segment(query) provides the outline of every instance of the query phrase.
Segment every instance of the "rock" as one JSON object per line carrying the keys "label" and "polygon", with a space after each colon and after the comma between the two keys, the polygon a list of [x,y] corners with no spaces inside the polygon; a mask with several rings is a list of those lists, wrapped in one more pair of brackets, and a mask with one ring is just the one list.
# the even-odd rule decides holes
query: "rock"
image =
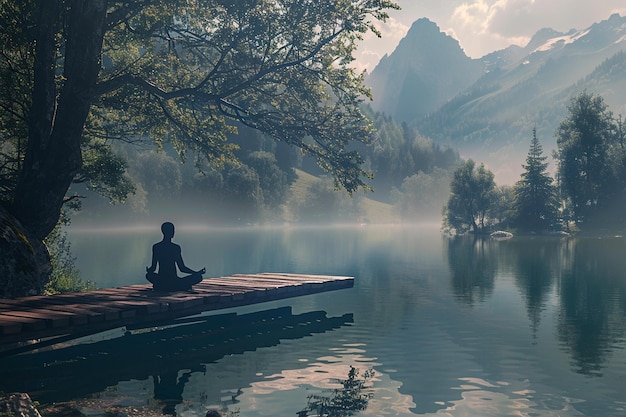
{"label": "rock", "polygon": [[102,409],[93,408],[81,407],[82,408],[78,408],[79,413],[84,417],[106,417],[107,415],[107,411]]}
{"label": "rock", "polygon": [[49,253],[45,245],[23,226],[19,221],[0,205],[0,298],[13,298],[25,296],[42,294],[45,286],[49,279],[52,269]]}
{"label": "rock", "polygon": [[503,231],[496,231],[492,233],[491,232],[490,237],[497,240],[504,240],[509,239],[513,237],[513,234],[509,232]]}
{"label": "rock", "polygon": [[11,393],[0,398],[0,415],[3,415],[17,417],[41,417],[41,415],[33,403],[28,394],[24,393]]}

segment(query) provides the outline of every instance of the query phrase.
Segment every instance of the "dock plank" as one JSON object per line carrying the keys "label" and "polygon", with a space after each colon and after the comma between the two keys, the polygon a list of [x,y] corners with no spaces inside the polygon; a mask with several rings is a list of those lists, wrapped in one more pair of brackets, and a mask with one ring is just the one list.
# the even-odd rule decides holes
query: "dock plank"
{"label": "dock plank", "polygon": [[202,312],[265,302],[352,287],[354,283],[354,277],[268,272],[270,273],[240,274],[206,279],[194,286],[192,291],[174,292],[153,291],[150,284],[135,284],[121,287],[100,289],[83,292],[59,294],[52,296],[36,296],[13,299],[0,299],[0,354],[6,349],[2,347],[40,339],[49,339],[63,335],[66,339],[71,334],[83,335],[126,326],[138,327],[198,314]]}

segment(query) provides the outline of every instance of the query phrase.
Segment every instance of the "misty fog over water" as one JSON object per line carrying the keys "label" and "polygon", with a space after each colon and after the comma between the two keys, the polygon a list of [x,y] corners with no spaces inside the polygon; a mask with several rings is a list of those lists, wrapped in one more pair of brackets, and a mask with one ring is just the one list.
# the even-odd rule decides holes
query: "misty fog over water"
{"label": "misty fog over water", "polygon": [[[216,406],[240,411],[240,416],[293,416],[307,405],[307,396],[337,387],[335,380],[345,379],[350,366],[376,372],[371,384],[373,395],[366,410],[354,415],[511,416],[623,416],[626,406],[626,256],[626,239],[514,238],[506,241],[443,238],[437,227],[375,226],[210,229],[180,223],[174,241],[182,245],[185,262],[192,268],[207,267],[206,277],[253,272],[288,272],[355,276],[355,287],[348,289],[234,309],[238,315],[290,306],[293,321],[271,339],[239,323],[237,329],[251,335],[225,341],[185,326],[187,334],[157,335],[153,346],[141,341],[150,334],[127,335],[76,353],[78,366],[66,358],[46,358],[55,365],[45,375],[15,378],[40,388],[30,393],[35,400],[49,401],[94,395],[120,403],[149,404],[154,410],[164,406],[155,382],[169,378],[180,391],[180,400],[168,402],[170,409],[180,416],[204,415],[207,407]],[[72,230],[70,235],[82,276],[102,287],[142,283],[152,244],[161,238],[158,226],[128,230]],[[228,323],[224,310],[209,315]]]}

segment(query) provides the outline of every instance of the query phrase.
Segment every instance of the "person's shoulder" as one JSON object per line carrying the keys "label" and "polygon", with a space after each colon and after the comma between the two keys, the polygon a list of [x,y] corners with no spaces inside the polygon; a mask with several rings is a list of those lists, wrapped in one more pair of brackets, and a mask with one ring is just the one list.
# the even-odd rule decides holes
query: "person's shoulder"
{"label": "person's shoulder", "polygon": [[170,251],[174,250],[175,251],[179,251],[181,250],[181,246],[175,243],[170,241],[171,242],[159,242],[163,248],[164,248]]}
{"label": "person's shoulder", "polygon": [[170,250],[174,247],[176,247],[179,245],[174,244],[171,242],[160,241],[154,244],[153,245],[153,249],[162,250]]}

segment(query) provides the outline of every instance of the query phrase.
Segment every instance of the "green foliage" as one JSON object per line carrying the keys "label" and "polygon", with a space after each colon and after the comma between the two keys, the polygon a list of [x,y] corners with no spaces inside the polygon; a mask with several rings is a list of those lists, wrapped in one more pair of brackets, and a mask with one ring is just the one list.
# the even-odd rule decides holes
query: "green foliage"
{"label": "green foliage", "polygon": [[[15,189],[23,168],[29,139],[29,114],[31,110],[34,81],[34,60],[35,54],[34,31],[32,27],[36,6],[35,2],[24,0],[13,2],[3,2],[0,6],[0,24],[2,28],[0,38],[0,46],[2,53],[0,60],[0,106],[3,110],[0,114],[0,200],[10,203],[14,196]],[[135,189],[125,174],[126,162],[119,156],[113,153],[108,144],[98,135],[87,134],[83,143],[83,167],[74,179],[76,183],[86,183],[88,188],[109,198],[113,202],[123,202]],[[57,81],[60,87],[64,80],[59,75]],[[72,198],[67,199],[74,202]]]}
{"label": "green foliage", "polygon": [[431,175],[439,168],[435,176],[442,174],[442,170],[452,170],[460,161],[458,153],[448,148],[442,148],[431,140],[420,135],[415,128],[409,126],[405,123],[399,124],[389,117],[379,113],[375,114],[370,112],[368,116],[373,119],[376,130],[375,139],[362,152],[375,176],[372,182],[376,190],[384,194],[393,187],[400,189],[405,179],[421,172],[426,175]]}
{"label": "green foliage", "polygon": [[[160,148],[170,144],[184,161],[191,152],[217,168],[237,165],[236,147],[231,138],[241,125],[253,128],[276,140],[295,146],[311,157],[333,178],[334,185],[352,192],[365,187],[370,174],[362,167],[364,160],[352,144],[370,142],[374,127],[361,111],[361,103],[371,95],[363,82],[364,75],[356,73],[350,66],[357,43],[368,31],[380,35],[375,22],[387,20],[387,9],[399,8],[394,2],[382,0],[342,0],[336,1],[246,0],[237,2],[212,0],[157,0],[145,2],[81,2],[20,0],[0,3],[0,143],[0,197],[12,210],[21,211],[21,219],[41,237],[46,236],[57,221],[66,192],[74,179],[118,203],[134,191],[149,193],[149,189],[134,189],[128,179],[124,162],[110,149],[111,141],[147,142]],[[273,207],[280,195],[263,195]]]}
{"label": "green foliage", "polygon": [[133,180],[141,185],[142,189],[146,191],[150,199],[155,203],[165,200],[172,200],[178,197],[183,184],[183,180],[179,162],[171,155],[163,151],[144,151],[142,152],[132,152],[131,157],[134,162],[129,170]]}
{"label": "green foliage", "polygon": [[255,171],[258,177],[264,204],[267,209],[274,210],[278,208],[284,201],[289,188],[288,174],[279,167],[274,154],[263,151],[257,151],[249,154],[246,159],[246,164]]}
{"label": "green foliage", "polygon": [[[312,222],[331,221],[363,221],[364,217],[373,220],[394,221],[398,218],[389,212],[379,216],[368,214],[361,203],[367,200],[359,196],[351,199],[336,190],[333,182],[324,181],[311,188],[309,183],[302,191],[309,196],[291,195],[290,189],[296,177],[294,169],[302,163],[299,149],[277,141],[244,126],[232,139],[238,148],[236,154],[240,166],[245,166],[257,173],[262,199],[249,199],[251,194],[229,189],[229,184],[225,182],[226,173],[232,170],[233,165],[228,163],[219,168],[189,154],[188,160],[193,159],[195,163],[178,164],[175,150],[167,144],[159,151],[142,149],[128,145],[115,147],[116,152],[132,162],[127,171],[135,186],[135,193],[128,200],[135,213],[159,215],[160,203],[179,202],[180,206],[196,207],[195,214],[203,212],[209,218],[236,222],[238,218],[247,222],[297,220]],[[358,149],[366,160],[365,166],[376,174],[372,184],[376,188],[373,197],[380,202],[393,201],[396,214],[406,221],[421,221],[426,217],[440,217],[442,207],[447,200],[452,169],[459,160],[458,154],[450,149],[442,149],[426,138],[420,136],[405,124],[399,125],[390,118],[372,114],[377,131],[375,141]],[[311,169],[310,158],[305,158],[306,169]],[[316,198],[321,198],[324,204],[315,204]],[[312,170],[316,175],[323,177],[323,172]],[[254,204],[246,209],[245,204]]]}
{"label": "green foliage", "polygon": [[443,224],[445,230],[459,234],[470,232],[475,233],[485,233],[489,225],[491,210],[496,197],[495,190],[494,174],[482,165],[475,167],[474,161],[470,159],[455,170],[450,185],[450,196],[443,212],[444,217]]}
{"label": "green foliage", "polygon": [[135,187],[127,174],[127,161],[119,155],[114,153],[110,146],[102,140],[93,140],[83,145],[83,163],[82,168],[75,178],[73,183],[86,183],[88,189],[108,198],[112,203],[124,203],[127,197],[135,192]]}
{"label": "green foliage", "polygon": [[362,378],[359,378],[359,370],[351,366],[347,379],[338,381],[342,386],[342,388],[334,389],[331,396],[315,395],[309,395],[307,407],[298,413],[298,417],[305,417],[310,415],[320,417],[346,417],[354,414],[367,408],[369,401],[373,396],[373,393],[368,391],[366,385],[368,380],[374,376],[374,370],[368,370],[364,373]]}
{"label": "green foliage", "polygon": [[263,205],[263,192],[261,188],[258,175],[254,169],[242,164],[228,165],[224,177],[224,186],[228,193],[225,197],[227,206],[231,214],[242,221],[247,222],[256,221],[259,212]]}
{"label": "green foliage", "polygon": [[32,12],[33,5],[30,1],[21,0],[11,2],[3,1],[0,5],[0,46],[2,53],[0,59],[0,201],[11,202],[26,150],[27,138],[27,119],[31,101],[29,95],[31,91],[33,73],[30,67],[32,63],[33,49],[28,28],[25,24]]}
{"label": "green foliage", "polygon": [[626,179],[623,166],[624,156],[624,134],[621,120],[616,121],[601,96],[588,93],[585,91],[572,98],[568,110],[568,115],[561,123],[556,133],[558,148],[555,157],[558,163],[558,176],[562,194],[565,199],[566,206],[572,214],[574,220],[579,227],[587,229],[608,224],[617,220],[622,224],[624,220],[623,209],[619,207],[626,200]]}
{"label": "green foliage", "polygon": [[48,236],[44,242],[48,248],[51,258],[53,270],[49,281],[46,285],[44,292],[47,295],[70,292],[90,290],[95,288],[94,284],[89,281],[85,281],[80,277],[80,273],[75,264],[75,259],[71,253],[71,246],[66,232],[60,223]]}
{"label": "green foliage", "polygon": [[359,104],[368,93],[362,83],[363,78],[348,67],[357,42],[367,30],[375,30],[374,21],[386,19],[385,9],[398,7],[391,2],[369,0],[329,2],[324,1],[296,2],[277,0],[250,0],[229,3],[205,0],[189,2],[160,1],[113,10],[121,16],[106,34],[104,51],[106,65],[99,84],[101,99],[96,103],[102,127],[121,137],[137,132],[147,133],[159,141],[170,140],[183,156],[188,149],[197,152],[213,163],[222,164],[234,159],[234,147],[228,141],[229,119],[260,130],[274,138],[297,146],[318,159],[321,167],[334,175],[335,180],[350,192],[364,185],[361,178],[367,175],[359,166],[363,159],[356,153],[345,149],[352,140],[367,142],[372,128],[360,111]]}
{"label": "green foliage", "polygon": [[491,220],[492,226],[501,229],[505,229],[509,227],[513,221],[515,214],[515,187],[504,185],[497,185],[494,191],[493,202],[489,212]]}
{"label": "green foliage", "polygon": [[291,204],[292,215],[296,221],[308,223],[354,222],[359,220],[361,216],[362,210],[359,196],[355,195],[350,196],[339,192],[334,186],[333,181],[328,178],[316,178],[307,185],[307,189]]}
{"label": "green foliage", "polygon": [[543,155],[542,147],[538,139],[534,128],[529,151],[526,159],[525,171],[521,174],[521,178],[516,184],[514,190],[515,199],[514,204],[516,226],[525,231],[540,232],[554,227],[557,221],[558,211],[558,203],[556,189],[550,176],[547,171],[547,157]]}
{"label": "green foliage", "polygon": [[405,178],[399,190],[395,189],[392,195],[394,207],[402,220],[409,221],[425,220],[440,216],[442,208],[446,202],[449,195],[451,176],[451,172],[440,168],[435,168],[430,175],[420,171],[416,174]]}

